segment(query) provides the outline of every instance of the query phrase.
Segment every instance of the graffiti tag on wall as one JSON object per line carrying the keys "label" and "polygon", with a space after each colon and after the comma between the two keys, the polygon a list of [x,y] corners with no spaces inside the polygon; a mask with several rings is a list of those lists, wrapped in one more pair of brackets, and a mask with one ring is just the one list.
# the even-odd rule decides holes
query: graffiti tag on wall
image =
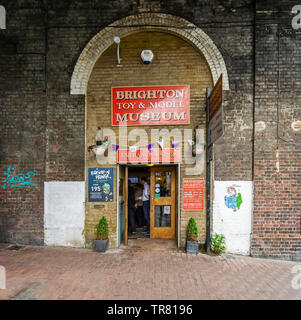
{"label": "graffiti tag on wall", "polygon": [[227,194],[224,199],[225,199],[225,204],[228,208],[233,209],[234,213],[235,212],[240,209],[241,204],[243,203],[242,198],[242,196],[240,192],[240,186],[236,185],[230,185],[232,186],[228,186],[226,190],[227,190]]}
{"label": "graffiti tag on wall", "polygon": [[15,170],[15,168],[11,167],[9,167],[7,171],[3,174],[7,176],[5,180],[4,179],[4,184],[2,185],[3,189],[18,187],[21,187],[26,188],[30,186],[35,186],[35,185],[32,181],[32,176],[33,176],[37,175],[33,172],[29,172],[26,174],[14,174],[11,172]]}

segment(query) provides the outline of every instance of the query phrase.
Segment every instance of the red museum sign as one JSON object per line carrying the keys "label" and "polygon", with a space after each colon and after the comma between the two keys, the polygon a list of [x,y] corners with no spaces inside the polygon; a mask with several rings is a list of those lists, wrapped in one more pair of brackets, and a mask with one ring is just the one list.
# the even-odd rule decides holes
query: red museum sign
{"label": "red museum sign", "polygon": [[130,87],[116,87],[112,88],[112,126],[119,126],[158,125],[173,125],[190,124],[190,107],[189,103],[190,99],[190,89],[188,85],[182,86],[164,86]]}
{"label": "red museum sign", "polygon": [[120,163],[179,163],[181,160],[181,154],[179,149],[154,149],[152,153],[147,149],[139,149],[136,151],[132,152],[128,149],[119,149],[117,153],[117,162]]}

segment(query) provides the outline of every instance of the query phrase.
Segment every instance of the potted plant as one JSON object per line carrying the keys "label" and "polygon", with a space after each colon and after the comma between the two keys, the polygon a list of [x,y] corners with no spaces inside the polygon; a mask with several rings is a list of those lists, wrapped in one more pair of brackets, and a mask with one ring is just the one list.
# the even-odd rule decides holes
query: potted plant
{"label": "potted plant", "polygon": [[[102,133],[99,133],[99,136],[96,137],[96,145],[89,146],[88,149],[89,153],[92,150],[96,156],[103,156],[108,149],[108,147],[110,144],[111,143],[108,136],[106,136],[103,138],[101,137]],[[99,131],[102,132],[102,130]]]}
{"label": "potted plant", "polygon": [[210,236],[210,247],[212,252],[218,255],[225,252],[226,250],[226,240],[224,235],[222,234],[216,234],[216,233]]}
{"label": "potted plant", "polygon": [[187,232],[186,251],[188,253],[198,254],[199,247],[198,238],[198,229],[197,224],[195,218],[190,218],[189,223],[188,221]]}
{"label": "potted plant", "polygon": [[104,217],[102,217],[99,222],[97,229],[97,238],[98,239],[94,240],[94,251],[99,252],[106,252],[106,251],[108,248],[109,243],[108,234],[108,226],[107,219]]}
{"label": "potted plant", "polygon": [[102,156],[103,156],[106,151],[107,150],[110,143],[110,141],[108,137],[106,136],[103,141],[99,141],[95,142],[98,144],[95,146],[94,145],[92,149],[95,154],[95,155]]}

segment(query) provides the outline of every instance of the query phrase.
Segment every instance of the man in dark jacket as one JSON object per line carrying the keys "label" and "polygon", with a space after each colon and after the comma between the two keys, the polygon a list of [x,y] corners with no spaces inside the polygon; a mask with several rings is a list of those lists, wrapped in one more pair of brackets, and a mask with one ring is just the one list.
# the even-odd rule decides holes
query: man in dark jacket
{"label": "man in dark jacket", "polygon": [[136,228],[134,216],[135,214],[135,192],[133,187],[131,186],[129,186],[128,193],[128,228],[130,233],[135,234],[136,232]]}
{"label": "man in dark jacket", "polygon": [[143,203],[142,199],[143,189],[140,184],[137,183],[134,189],[135,191],[135,198],[136,202],[135,209],[136,207],[135,214],[136,221],[137,223],[137,227],[141,228],[142,227],[145,225],[146,227],[146,222],[144,222],[144,220]]}

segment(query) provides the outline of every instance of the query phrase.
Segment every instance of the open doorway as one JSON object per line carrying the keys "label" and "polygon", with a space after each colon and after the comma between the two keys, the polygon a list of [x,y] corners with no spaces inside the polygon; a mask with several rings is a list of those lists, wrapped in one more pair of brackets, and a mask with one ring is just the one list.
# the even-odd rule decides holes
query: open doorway
{"label": "open doorway", "polygon": [[[172,242],[171,246],[177,245],[175,241],[178,230],[178,223],[179,219],[178,214],[178,194],[179,190],[178,165],[128,165],[121,168],[120,172],[124,171],[124,180],[120,178],[120,187],[124,191],[123,196],[123,210],[119,210],[119,214],[123,212],[123,217],[119,217],[120,237],[120,243],[122,242],[128,246],[128,240],[131,242],[136,240],[151,240],[151,243],[168,241]],[[148,212],[145,211],[145,204],[148,199]]]}
{"label": "open doorway", "polygon": [[134,166],[132,167],[128,167],[128,239],[150,238],[150,182],[150,167],[142,167]]}

